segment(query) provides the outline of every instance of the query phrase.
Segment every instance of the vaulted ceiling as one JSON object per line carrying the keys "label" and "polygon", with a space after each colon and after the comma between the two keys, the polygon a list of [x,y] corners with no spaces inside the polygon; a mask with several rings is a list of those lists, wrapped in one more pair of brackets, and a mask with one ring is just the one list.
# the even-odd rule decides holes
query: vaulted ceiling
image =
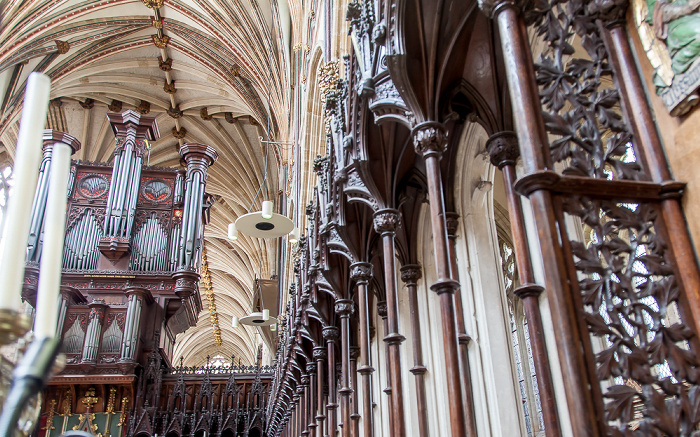
{"label": "vaulted ceiling", "polygon": [[[251,328],[231,329],[231,315],[241,316],[249,311],[255,277],[269,278],[276,273],[277,241],[242,237],[233,244],[226,239],[227,225],[249,210],[264,177],[265,150],[261,141],[270,129],[271,139],[285,141],[289,126],[289,15],[287,1],[249,0],[96,0],[90,1],[0,0],[0,161],[11,161],[14,152],[24,87],[29,72],[42,71],[52,78],[50,117],[52,127],[66,131],[80,140],[83,146],[74,158],[87,161],[111,162],[115,141],[105,115],[109,111],[132,109],[156,116],[162,137],[151,144],[149,164],[153,166],[181,166],[178,146],[186,142],[206,143],[216,149],[220,158],[210,170],[207,191],[217,199],[204,235],[223,344],[216,346],[206,303],[197,326],[178,336],[176,356],[184,355],[186,364],[200,364],[207,355],[235,356],[247,363],[253,363],[260,339]],[[288,159],[285,149],[270,148],[267,197],[278,200],[279,172]],[[253,208],[258,209],[263,196],[258,195]],[[268,121],[268,104],[272,115]]]}

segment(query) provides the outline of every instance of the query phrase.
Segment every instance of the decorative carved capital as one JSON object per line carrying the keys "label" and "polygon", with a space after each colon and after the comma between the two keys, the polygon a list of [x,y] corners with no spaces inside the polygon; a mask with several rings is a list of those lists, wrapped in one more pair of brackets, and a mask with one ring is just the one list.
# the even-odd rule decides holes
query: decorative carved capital
{"label": "decorative carved capital", "polygon": [[459,220],[460,214],[453,212],[446,212],[445,215],[445,220],[448,237],[452,238],[456,237],[457,230],[459,225]]}
{"label": "decorative carved capital", "polygon": [[322,332],[323,334],[323,338],[328,342],[333,342],[338,340],[339,336],[339,329],[336,327],[331,326],[323,328]]}
{"label": "decorative carved capital", "polygon": [[313,357],[316,361],[323,360],[326,358],[326,351],[325,347],[321,346],[318,346],[313,348]]}
{"label": "decorative carved capital", "polygon": [[440,154],[445,150],[447,143],[447,133],[445,127],[440,123],[430,122],[426,122],[418,125],[414,128],[412,133],[416,154],[420,156],[425,157],[435,154]]}
{"label": "decorative carved capital", "polygon": [[[342,317],[346,317],[350,316],[353,312],[353,301],[348,299],[342,299],[336,301],[335,306],[335,312]],[[325,334],[325,329],[324,332]]]}
{"label": "decorative carved capital", "polygon": [[307,363],[305,367],[307,374],[312,375],[310,374],[315,374],[316,370],[316,364],[314,363]]}
{"label": "decorative carved capital", "polygon": [[360,348],[356,346],[351,346],[349,349],[350,355],[350,359],[352,360],[356,360],[359,358],[360,354]]}
{"label": "decorative carved capital", "polygon": [[[156,141],[160,136],[156,121],[156,117],[143,115],[133,110],[128,110],[124,112],[116,114],[106,114],[117,139],[124,138],[130,135],[135,135],[136,139],[146,138],[150,141]],[[117,109],[110,104],[110,111]],[[118,102],[118,110],[121,110],[121,102]],[[113,101],[113,104],[118,101]]]}
{"label": "decorative carved capital", "polygon": [[366,284],[370,280],[372,276],[372,266],[370,263],[360,262],[355,262],[350,267],[350,278],[358,283],[362,283]]}
{"label": "decorative carved capital", "polygon": [[386,318],[387,316],[387,305],[386,301],[381,301],[377,303],[377,309],[378,315],[382,318]]}
{"label": "decorative carved capital", "polygon": [[88,305],[90,309],[89,318],[91,320],[97,318],[100,322],[103,320],[105,311],[108,307],[103,299],[95,299]]}
{"label": "decorative carved capital", "polygon": [[376,232],[380,234],[391,233],[395,233],[400,223],[400,214],[398,210],[394,209],[383,209],[374,213],[374,228]]}
{"label": "decorative carved capital", "polygon": [[489,154],[491,163],[500,169],[507,165],[515,165],[518,157],[519,157],[518,140],[515,132],[505,131],[494,134],[490,137],[486,143],[486,147]]}
{"label": "decorative carved capital", "polygon": [[418,280],[422,277],[422,266],[418,264],[409,264],[402,266],[400,270],[401,274],[401,280],[405,283],[411,285],[415,285]]}
{"label": "decorative carved capital", "polygon": [[94,99],[88,98],[83,101],[79,102],[82,108],[88,110],[93,108],[95,103]]}

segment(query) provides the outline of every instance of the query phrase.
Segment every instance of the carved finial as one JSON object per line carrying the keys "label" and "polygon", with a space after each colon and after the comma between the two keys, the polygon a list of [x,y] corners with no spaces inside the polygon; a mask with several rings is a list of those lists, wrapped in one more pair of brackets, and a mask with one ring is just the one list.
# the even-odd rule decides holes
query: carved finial
{"label": "carved finial", "polygon": [[507,165],[515,165],[519,154],[517,135],[513,132],[505,131],[494,134],[490,137],[486,143],[486,148],[489,154],[491,163],[500,169]]}
{"label": "carved finial", "polygon": [[441,123],[431,122],[426,122],[418,125],[414,128],[412,134],[416,153],[420,156],[425,157],[435,154],[440,154],[445,150],[447,143],[447,132],[445,128]]}

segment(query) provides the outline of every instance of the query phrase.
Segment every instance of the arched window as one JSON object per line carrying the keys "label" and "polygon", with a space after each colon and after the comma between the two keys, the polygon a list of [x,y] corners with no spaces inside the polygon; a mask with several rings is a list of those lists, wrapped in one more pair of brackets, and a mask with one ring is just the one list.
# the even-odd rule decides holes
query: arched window
{"label": "arched window", "polygon": [[494,206],[497,229],[500,258],[504,281],[505,292],[507,297],[510,326],[513,350],[513,356],[516,366],[524,418],[528,436],[544,435],[544,426],[541,403],[539,394],[527,321],[525,317],[522,302],[513,294],[519,282],[514,250],[509,228],[508,214],[502,206],[494,202]]}

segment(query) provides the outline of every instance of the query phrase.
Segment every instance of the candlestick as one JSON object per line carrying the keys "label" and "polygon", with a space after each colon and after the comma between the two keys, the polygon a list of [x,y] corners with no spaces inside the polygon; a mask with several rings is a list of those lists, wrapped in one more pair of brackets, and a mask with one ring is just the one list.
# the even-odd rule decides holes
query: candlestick
{"label": "candlestick", "polygon": [[28,79],[15,156],[13,172],[13,188],[8,203],[0,253],[0,309],[19,311],[21,303],[21,286],[23,281],[25,257],[29,231],[32,202],[36,186],[42,151],[42,137],[47,114],[50,86],[50,78],[40,73],[32,73]]}
{"label": "candlestick", "polygon": [[49,191],[46,206],[43,247],[40,265],[37,299],[37,307],[34,332],[37,338],[51,338],[55,336],[58,317],[58,311],[57,304],[60,286],[66,214],[66,202],[68,191],[68,179],[70,171],[70,162],[73,149],[67,144],[57,142],[53,146],[51,170],[49,180]]}

